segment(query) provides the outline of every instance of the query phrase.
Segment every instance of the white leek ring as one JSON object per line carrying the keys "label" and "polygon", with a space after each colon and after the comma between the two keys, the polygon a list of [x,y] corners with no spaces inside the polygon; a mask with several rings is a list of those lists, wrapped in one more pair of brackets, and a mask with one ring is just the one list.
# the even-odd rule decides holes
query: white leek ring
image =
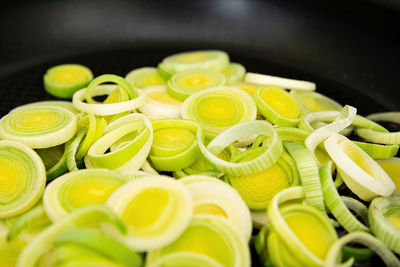
{"label": "white leek ring", "polygon": [[246,82],[259,84],[276,86],[288,89],[314,91],[316,90],[316,84],[312,82],[285,78],[263,74],[253,73],[247,72],[244,79]]}

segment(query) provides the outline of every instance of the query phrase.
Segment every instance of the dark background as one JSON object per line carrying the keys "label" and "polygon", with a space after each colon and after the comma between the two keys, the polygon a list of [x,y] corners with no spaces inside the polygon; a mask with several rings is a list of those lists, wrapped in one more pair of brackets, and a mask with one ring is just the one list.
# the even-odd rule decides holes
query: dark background
{"label": "dark background", "polygon": [[62,1],[52,0],[31,1],[7,1],[2,4],[0,20],[0,92],[3,97],[0,116],[16,105],[51,97],[43,92],[41,77],[47,68],[55,64],[71,62],[86,64],[98,75],[107,72],[124,75],[131,69],[147,65],[154,65],[170,53],[187,50],[214,48],[223,49],[230,53],[232,60],[241,62],[251,71],[317,81],[317,90],[338,100],[343,104],[352,104],[359,108],[360,114],[386,110],[400,110],[400,101],[396,93],[400,86],[400,44],[399,39],[400,27],[399,4],[397,0],[376,1],[372,0],[332,1],[311,1],[215,0],[187,1],[171,0],[167,1],[77,0]]}

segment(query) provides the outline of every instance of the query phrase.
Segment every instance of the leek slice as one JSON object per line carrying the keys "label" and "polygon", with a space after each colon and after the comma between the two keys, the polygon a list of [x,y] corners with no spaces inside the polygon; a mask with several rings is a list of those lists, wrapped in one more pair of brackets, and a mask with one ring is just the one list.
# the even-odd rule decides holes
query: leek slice
{"label": "leek slice", "polygon": [[261,87],[254,93],[253,97],[258,109],[263,116],[269,121],[273,124],[280,126],[297,126],[300,120],[301,112],[300,107],[297,102],[296,99],[283,89],[276,87]]}
{"label": "leek slice", "polygon": [[300,176],[301,182],[304,188],[305,196],[306,200],[309,205],[314,207],[320,211],[325,212],[325,208],[323,199],[323,195],[321,185],[321,181],[319,175],[318,169],[318,165],[314,156],[312,152],[303,145],[293,142],[287,141],[283,141],[284,145],[290,154],[294,159],[296,163]]}
{"label": "leek slice", "polygon": [[43,149],[35,149],[36,153],[40,156],[45,166],[46,170],[47,181],[50,181],[64,173],[68,171],[67,160],[66,150],[64,144],[60,145]]}
{"label": "leek slice", "polygon": [[[51,266],[56,266],[58,267],[80,262],[83,260],[106,260],[106,258],[102,256],[94,250],[71,242],[71,243],[62,244],[58,244],[50,254],[51,261],[50,262]],[[117,265],[120,266],[122,265]]]}
{"label": "leek slice", "polygon": [[79,146],[84,137],[87,132],[87,127],[83,128],[78,132],[77,132],[76,136],[67,142],[65,146],[66,162],[68,169],[70,172],[77,171],[78,167],[76,158],[76,154]]}
{"label": "leek slice", "polygon": [[302,90],[311,91],[315,91],[316,87],[316,84],[312,82],[297,80],[279,77],[262,74],[247,72],[244,79],[246,83],[247,82],[263,85],[275,86],[287,89]]}
{"label": "leek slice", "polygon": [[[125,112],[130,112],[140,107],[144,104],[145,100],[145,95],[141,94],[139,96],[132,98],[128,98],[128,100],[115,103],[86,103],[83,101],[85,98],[85,94],[87,94],[87,89],[83,89],[76,92],[73,97],[73,103],[74,107],[82,112],[86,112],[86,113],[104,116],[119,114]],[[99,85],[95,87],[91,91],[91,97],[97,96],[108,95],[115,91],[116,87],[113,85],[109,85]],[[128,94],[124,90],[122,94]]]}
{"label": "leek slice", "polygon": [[229,87],[214,87],[197,92],[186,99],[182,105],[181,110],[182,117],[185,119],[191,119],[197,121],[202,128],[206,137],[211,138],[222,132],[232,126],[241,122],[252,120],[256,118],[257,107],[251,97],[240,89]]}
{"label": "leek slice", "polygon": [[351,232],[360,231],[369,232],[369,228],[357,220],[357,219],[346,206],[340,197],[336,189],[332,179],[332,160],[320,167],[320,174],[322,186],[324,201],[326,205],[330,211],[347,232]]}
{"label": "leek slice", "polygon": [[149,157],[155,169],[161,171],[177,171],[190,165],[199,157],[199,150],[196,139],[196,133],[199,127],[195,122],[186,120],[168,119],[153,121],[153,143],[149,155]]}
{"label": "leek slice", "polygon": [[244,77],[246,71],[244,66],[238,63],[230,63],[227,67],[221,70],[220,72],[225,76],[227,84],[230,85],[243,81]]}
{"label": "leek slice", "polygon": [[[235,177],[228,177],[231,186],[238,191],[244,201],[251,210],[266,210],[270,202],[275,195],[282,190],[292,185],[297,183],[298,175],[295,164],[289,155],[284,151],[278,161],[269,167],[259,172],[252,174]],[[247,161],[245,157],[243,161]]]}
{"label": "leek slice", "polygon": [[[152,125],[150,120],[142,114],[133,113],[122,117],[114,121],[108,125],[104,132],[104,135],[92,144],[85,158],[85,164],[87,168],[105,168],[121,172],[132,171],[137,171],[143,165],[150,150],[153,140]],[[120,142],[117,146],[113,147],[111,146],[124,137],[136,132],[137,132],[133,139],[129,137],[127,141]],[[112,152],[106,153],[107,149],[111,147],[111,151]]]}
{"label": "leek slice", "polygon": [[191,69],[208,69],[216,71],[219,71],[229,66],[229,57],[227,53],[222,51],[216,50],[205,50],[203,51],[193,51],[180,53],[169,56],[163,59],[161,63],[157,66],[160,73],[164,78],[169,79],[173,74],[177,73]]}
{"label": "leek slice", "polygon": [[384,196],[388,196],[392,194],[396,186],[379,164],[360,148],[350,140],[343,136],[335,133],[330,136],[325,142],[325,147],[328,153],[337,166],[339,172],[345,183],[349,188],[352,191],[363,200],[368,201],[379,195]]}
{"label": "leek slice", "polygon": [[93,78],[93,75],[90,69],[82,65],[76,64],[64,64],[62,65],[55,66],[47,70],[47,71],[43,78],[45,90],[51,95],[61,98],[71,98],[76,91],[85,87],[90,83]]}
{"label": "leek slice", "polygon": [[[211,141],[206,148],[201,138],[201,135],[197,135],[197,141],[202,154],[209,164],[213,166],[218,170],[230,176],[238,176],[247,175],[260,172],[272,165],[279,159],[283,151],[282,141],[271,124],[265,121],[250,121],[237,124],[231,127],[220,134]],[[255,135],[258,134],[271,137],[268,140],[268,147],[265,151],[255,158],[249,161],[236,163],[234,162],[229,162],[216,156],[232,143],[242,137],[247,136]]]}
{"label": "leek slice", "polygon": [[396,187],[395,192],[394,190],[393,195],[400,196],[400,158],[395,157],[385,160],[377,160],[377,162],[385,171],[390,177],[394,183]]}
{"label": "leek slice", "polygon": [[13,141],[9,141],[1,140],[0,145],[0,218],[6,218],[20,214],[28,210],[39,200],[43,193],[46,181],[46,173],[45,168],[39,156],[30,148],[20,143]]}
{"label": "leek slice", "polygon": [[361,232],[355,232],[346,235],[337,240],[332,246],[329,252],[325,262],[324,266],[328,267],[343,266],[351,266],[353,262],[352,258],[344,264],[338,264],[341,254],[343,247],[347,244],[356,242],[367,246],[380,256],[380,257],[384,262],[387,266],[399,266],[400,262],[396,256],[396,255],[391,252],[381,241],[377,239],[373,236],[367,233]]}
{"label": "leek slice", "polygon": [[250,266],[250,254],[248,246],[242,237],[230,223],[225,219],[213,216],[203,216],[196,215],[192,219],[189,225],[177,240],[159,250],[152,251],[148,253],[146,261],[146,266],[152,266],[152,264],[161,258],[167,255],[172,255],[176,253],[187,252],[195,253],[209,257],[220,263],[221,265],[229,267],[233,266],[242,267]]}
{"label": "leek slice", "polygon": [[204,215],[217,216],[229,220],[242,236],[244,240],[249,241],[251,236],[252,228],[252,224],[250,212],[246,205],[236,190],[233,190],[230,186],[225,183],[211,182],[203,181],[205,182],[193,182],[186,185],[190,192],[193,200],[193,215]]}
{"label": "leek slice", "polygon": [[399,145],[384,145],[369,143],[357,141],[354,141],[354,143],[364,150],[368,155],[372,158],[376,160],[388,159],[394,157],[397,153],[399,149]]}
{"label": "leek slice", "polygon": [[343,109],[343,106],[334,100],[322,94],[313,91],[309,91],[291,90],[290,94],[292,94],[300,105],[303,114],[306,114],[310,112],[322,111],[327,110],[335,110],[339,111]]}
{"label": "leek slice", "polygon": [[127,183],[116,190],[109,198],[106,203],[109,206],[120,216],[126,225],[128,230],[126,236],[121,237],[128,246],[137,251],[145,251],[157,249],[165,246],[177,239],[187,227],[192,216],[193,205],[191,196],[189,190],[181,183],[171,178],[160,176],[150,176],[138,179]]}
{"label": "leek slice", "polygon": [[160,75],[159,74],[157,68],[151,67],[143,67],[141,68],[135,69],[128,73],[125,77],[126,80],[135,88],[137,88],[142,89],[151,86],[167,84],[164,78]]}
{"label": "leek slice", "polygon": [[296,258],[298,264],[306,266],[323,266],[325,258],[329,248],[337,240],[337,233],[325,215],[313,207],[301,204],[291,204],[286,206],[280,210],[278,205],[287,201],[305,197],[303,187],[292,187],[283,190],[276,195],[271,202],[268,211],[268,216],[274,231],[287,248],[288,253],[285,254]]}
{"label": "leek slice", "polygon": [[155,262],[150,265],[156,267],[184,267],[188,266],[195,267],[223,267],[223,265],[217,261],[210,257],[200,254],[189,252],[177,252],[169,254],[162,257]]}
{"label": "leek slice", "polygon": [[165,85],[158,86],[154,86],[148,87],[141,93],[146,95],[146,100],[144,104],[139,109],[140,112],[146,116],[151,119],[174,118],[181,118],[181,113],[180,109],[181,109],[182,102],[170,96],[168,93]]}
{"label": "leek slice", "polygon": [[138,267],[142,265],[142,260],[139,254],[133,251],[122,243],[114,239],[109,237],[102,233],[98,231],[91,229],[77,228],[79,229],[70,229],[63,232],[58,235],[54,240],[55,245],[66,244],[71,243],[80,245],[94,250],[100,254],[105,256],[115,262],[119,262],[125,266],[132,267]]}
{"label": "leek slice", "polygon": [[53,107],[47,106],[42,107],[38,106],[30,106],[16,109],[5,116],[0,121],[0,138],[10,140],[18,141],[32,148],[46,148],[62,144],[69,140],[75,133],[77,126],[76,116],[70,111],[64,108],[52,106]]}
{"label": "leek slice", "polygon": [[244,91],[250,95],[251,96],[253,96],[255,92],[256,92],[258,88],[262,87],[261,85],[252,83],[244,82],[239,82],[241,83],[237,83],[230,86],[235,87]]}
{"label": "leek slice", "polygon": [[206,69],[191,69],[175,74],[169,79],[167,83],[167,90],[170,95],[176,99],[183,101],[191,95],[199,91],[212,87],[223,86],[226,82],[225,76],[218,72]]}
{"label": "leek slice", "polygon": [[119,187],[126,182],[130,180],[129,177],[116,172],[100,169],[89,169],[87,170],[81,170],[65,174],[52,182],[46,187],[43,197],[43,203],[47,214],[54,223],[78,208],[92,204],[104,204],[110,195]]}
{"label": "leek slice", "polygon": [[92,225],[98,223],[109,222],[122,232],[125,232],[125,228],[123,223],[120,218],[107,207],[103,205],[91,205],[79,209],[47,228],[42,232],[31,242],[26,246],[19,256],[16,266],[19,267],[34,267],[39,258],[51,248],[53,244],[53,240],[62,232],[75,227]]}
{"label": "leek slice", "polygon": [[400,208],[400,196],[394,196],[392,197],[379,197],[374,199],[371,203],[368,212],[368,217],[371,229],[375,236],[385,244],[387,248],[392,250],[397,253],[400,253],[400,226],[399,222],[400,214],[399,212]]}

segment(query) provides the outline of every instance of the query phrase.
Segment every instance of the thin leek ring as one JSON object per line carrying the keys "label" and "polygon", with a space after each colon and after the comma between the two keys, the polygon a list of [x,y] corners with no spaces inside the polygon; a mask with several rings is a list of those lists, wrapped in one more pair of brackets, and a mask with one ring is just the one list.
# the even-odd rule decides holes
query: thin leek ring
{"label": "thin leek ring", "polygon": [[394,157],[397,153],[399,149],[399,145],[384,145],[355,141],[353,142],[356,144],[366,152],[372,158],[376,160],[388,159]]}
{"label": "thin leek ring", "polygon": [[[30,106],[23,108],[18,108],[3,117],[0,121],[0,138],[10,140],[18,141],[32,148],[45,148],[55,146],[67,142],[75,133],[77,126],[77,121],[75,115],[67,109],[61,107],[51,106]],[[40,126],[20,126],[20,123],[26,120],[25,116],[31,114],[35,114],[35,112],[50,114],[48,125]],[[30,122],[34,119],[30,118]]]}
{"label": "thin leek ring", "polygon": [[[230,176],[238,176],[252,174],[264,170],[276,162],[280,157],[283,151],[282,141],[272,125],[265,121],[259,121],[255,120],[255,121],[242,122],[231,127],[220,134],[209,143],[207,147],[204,145],[201,134],[197,134],[197,142],[202,154],[208,162],[218,170]],[[216,156],[224,150],[228,146],[239,138],[257,134],[270,136],[271,138],[268,148],[259,156],[252,160],[240,163],[236,163],[228,162]]]}
{"label": "thin leek ring", "polygon": [[[13,141],[2,140],[0,143],[0,159],[2,162],[6,161],[5,165],[1,166],[7,166],[7,162],[12,165],[13,169],[19,177],[15,179],[21,179],[20,184],[16,183],[19,181],[12,181],[17,188],[13,193],[13,194],[8,196],[2,193],[0,197],[0,218],[6,218],[18,215],[28,210],[39,200],[43,193],[46,181],[46,171],[42,161],[38,154],[26,145]],[[6,187],[8,179],[7,177],[7,170],[2,170],[4,177],[2,182]]]}
{"label": "thin leek ring", "polygon": [[276,86],[288,89],[303,90],[311,91],[315,91],[316,87],[316,84],[312,82],[297,80],[279,77],[262,74],[248,72],[247,74],[246,72],[245,79],[244,77],[245,82],[254,83],[264,85],[269,85]]}
{"label": "thin leek ring", "polygon": [[[144,67],[136,69],[135,69],[129,72],[125,77],[126,80],[135,88],[143,89],[144,88],[151,86],[155,86],[163,84],[167,83],[166,82],[158,72],[157,68],[153,67]],[[143,78],[146,77],[146,73],[148,75],[157,75],[159,79],[160,80],[155,80],[151,81],[151,84],[145,84],[145,81],[143,81]]]}

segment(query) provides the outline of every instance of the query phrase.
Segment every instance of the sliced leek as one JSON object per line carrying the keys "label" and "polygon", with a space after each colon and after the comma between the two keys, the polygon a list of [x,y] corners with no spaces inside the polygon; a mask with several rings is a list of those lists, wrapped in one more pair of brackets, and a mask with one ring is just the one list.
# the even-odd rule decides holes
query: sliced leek
{"label": "sliced leek", "polygon": [[92,226],[104,222],[108,222],[121,232],[125,232],[125,226],[119,217],[107,207],[103,205],[91,205],[79,209],[47,228],[42,232],[30,243],[26,246],[19,256],[16,267],[34,267],[41,256],[45,254],[48,250],[52,248],[53,240],[62,232],[69,229],[81,226]]}
{"label": "sliced leek", "polygon": [[10,140],[18,141],[32,148],[46,148],[62,144],[69,140],[75,133],[77,126],[77,121],[75,115],[70,111],[62,107],[48,106],[29,106],[16,109],[5,116],[0,121],[0,138]]}
{"label": "sliced leek", "polygon": [[250,95],[251,96],[253,96],[255,92],[256,92],[258,88],[262,87],[261,85],[252,83],[244,82],[240,82],[238,83],[230,85],[234,87],[235,87],[244,91]]}
{"label": "sliced leek", "polygon": [[41,158],[46,168],[47,181],[50,181],[55,178],[68,171],[67,160],[67,156],[65,146],[63,143],[62,145],[60,145],[43,149],[37,149],[35,150]]}
{"label": "sliced leek", "polygon": [[246,71],[244,66],[238,63],[230,63],[227,67],[221,70],[220,72],[225,76],[227,84],[230,85],[243,81],[244,77]]}
{"label": "sliced leek", "polygon": [[157,66],[160,73],[164,78],[169,79],[173,74],[177,73],[191,69],[210,69],[215,71],[219,71],[229,66],[229,58],[228,54],[222,51],[216,50],[205,50],[203,51],[193,51],[180,53],[169,56],[163,59],[161,63]]}
{"label": "sliced leek", "polygon": [[332,174],[332,160],[320,167],[320,174],[322,186],[324,201],[327,207],[334,216],[347,232],[353,232],[360,231],[369,232],[369,228],[363,224],[359,221],[357,219],[346,206],[340,197],[335,187],[333,182],[331,172]]}
{"label": "sliced leek", "polygon": [[384,196],[388,196],[392,194],[395,189],[395,185],[391,179],[375,160],[374,160],[360,148],[350,140],[343,136],[335,133],[330,136],[324,143],[327,151],[330,156],[335,163],[341,176],[348,187],[352,191],[363,200],[368,201],[379,195]]}
{"label": "sliced leek", "polygon": [[[282,141],[271,124],[265,121],[251,121],[240,123],[231,127],[216,137],[206,147],[198,134],[197,141],[202,154],[209,164],[213,166],[218,170],[230,176],[239,176],[253,174],[262,171],[277,162],[283,151]],[[254,135],[256,134],[269,136],[267,149],[254,159],[248,161],[235,163],[236,162],[229,162],[216,156],[232,143],[242,137]]]}
{"label": "sliced leek", "polygon": [[395,156],[397,153],[399,149],[399,145],[383,145],[371,143],[362,142],[358,141],[354,141],[354,143],[364,150],[372,159],[379,160],[389,159]]}
{"label": "sliced leek", "polygon": [[400,226],[399,222],[400,214],[400,197],[396,196],[391,197],[378,197],[373,200],[370,205],[368,213],[368,217],[371,229],[375,236],[385,244],[387,248],[388,248],[399,254],[400,252]]}
{"label": "sliced leek", "polygon": [[195,215],[192,219],[189,225],[176,241],[161,249],[149,252],[146,260],[147,266],[152,266],[152,264],[161,258],[179,252],[187,252],[196,253],[202,256],[206,256],[211,258],[218,262],[223,266],[232,267],[250,267],[250,254],[248,246],[242,237],[230,223],[225,219],[213,216],[203,216]]}
{"label": "sliced leek", "polygon": [[[114,121],[108,125],[104,132],[104,135],[92,144],[85,158],[85,164],[87,168],[105,168],[121,172],[128,171],[137,171],[144,163],[152,145],[153,137],[151,121],[142,114],[134,113],[122,117]],[[122,139],[132,133],[134,134],[133,138]],[[106,152],[111,146],[111,151],[107,153]],[[113,143],[118,145],[112,147]]]}
{"label": "sliced leek", "polygon": [[153,143],[149,155],[149,157],[155,169],[159,171],[177,171],[190,165],[199,157],[199,151],[196,139],[196,133],[198,130],[199,126],[192,121],[187,120],[166,119],[160,120],[153,121]]}
{"label": "sliced leek", "polygon": [[177,99],[183,101],[191,95],[199,91],[209,88],[213,87],[222,86],[226,83],[225,76],[220,73],[219,72],[205,69],[191,69],[186,71],[181,72],[174,75],[168,80],[167,84],[167,88],[168,94]]}
{"label": "sliced leek", "polygon": [[257,109],[251,97],[240,89],[229,87],[214,87],[197,92],[185,100],[181,108],[181,114],[184,119],[191,119],[197,121],[202,128],[206,137],[213,137],[234,125],[244,121],[255,120]]}
{"label": "sliced leek", "polygon": [[62,65],[55,66],[47,70],[47,71],[43,78],[45,88],[48,93],[56,97],[63,98],[71,98],[76,91],[81,89],[85,87],[90,83],[93,78],[93,75],[89,68],[82,65],[76,64],[64,64]]}
{"label": "sliced leek", "polygon": [[315,91],[316,87],[316,84],[312,82],[297,80],[279,77],[262,74],[248,72],[245,76],[245,82],[255,83],[257,84],[275,86],[281,87],[287,89],[302,90],[311,91]]}
{"label": "sliced leek", "polygon": [[274,125],[283,126],[289,126],[296,127],[300,120],[301,112],[300,107],[294,97],[284,90],[280,88],[270,86],[272,87],[261,87],[254,93],[253,98],[256,104],[258,109],[263,116]]}
{"label": "sliced leek", "polygon": [[47,214],[52,221],[55,222],[64,217],[73,211],[81,207],[93,204],[104,204],[111,194],[124,183],[130,180],[129,177],[116,172],[102,169],[89,169],[87,170],[81,170],[65,174],[52,182],[46,187],[43,197],[43,203]]}
{"label": "sliced leek", "polygon": [[138,110],[149,118],[151,119],[174,118],[181,118],[181,113],[180,108],[181,110],[182,101],[176,99],[170,96],[168,93],[165,85],[160,85],[158,86],[153,86],[145,88],[141,93],[146,95],[146,100],[144,104]]}
{"label": "sliced leek", "polygon": [[294,96],[300,105],[303,114],[308,114],[306,113],[312,112],[328,110],[335,110],[340,111],[344,107],[334,100],[326,96],[319,93],[313,91],[309,91],[291,90],[290,94]]}
{"label": "sliced leek", "polygon": [[196,215],[204,215],[217,216],[229,220],[242,236],[244,240],[249,241],[251,236],[252,226],[250,212],[246,205],[236,190],[233,190],[227,183],[209,182],[205,181],[203,182],[193,182],[186,185],[190,192],[193,200],[193,213]]}
{"label": "sliced leek", "polygon": [[159,74],[157,68],[151,67],[143,67],[141,68],[135,69],[128,73],[125,78],[133,87],[141,89],[151,86],[167,84],[164,78],[160,75]]}
{"label": "sliced leek", "polygon": [[39,200],[43,193],[46,181],[46,173],[45,168],[39,156],[30,148],[20,143],[13,141],[9,141],[1,140],[0,145],[0,218],[6,218],[20,214],[28,210]]}
{"label": "sliced leek", "polygon": [[393,195],[400,196],[400,158],[396,157],[395,157],[385,160],[377,160],[377,162],[385,171],[390,177],[394,183],[396,187],[395,192],[394,190]]}
{"label": "sliced leek", "polygon": [[110,207],[122,218],[127,228],[127,235],[121,237],[128,246],[137,251],[145,251],[158,249],[167,245],[175,240],[181,235],[188,225],[192,216],[193,209],[192,198],[188,189],[182,184],[172,178],[160,176],[147,176],[149,177],[140,178],[127,183],[116,190],[109,198],[106,203]]}

